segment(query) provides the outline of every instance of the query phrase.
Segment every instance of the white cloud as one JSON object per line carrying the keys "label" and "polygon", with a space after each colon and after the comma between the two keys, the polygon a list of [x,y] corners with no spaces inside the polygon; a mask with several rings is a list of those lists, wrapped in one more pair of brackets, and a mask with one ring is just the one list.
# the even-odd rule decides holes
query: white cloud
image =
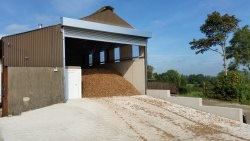
{"label": "white cloud", "polygon": [[8,34],[13,34],[17,33],[24,32],[30,29],[28,25],[16,24],[12,24],[8,25],[5,29],[5,33]]}
{"label": "white cloud", "polygon": [[5,34],[1,34],[0,32],[0,40],[3,36],[7,36]]}
{"label": "white cloud", "polygon": [[57,10],[62,13],[71,14],[73,14],[84,11],[88,11],[90,9],[95,5],[99,3],[98,2],[97,0],[69,0],[71,1],[67,0],[52,0],[51,3],[56,9]]}

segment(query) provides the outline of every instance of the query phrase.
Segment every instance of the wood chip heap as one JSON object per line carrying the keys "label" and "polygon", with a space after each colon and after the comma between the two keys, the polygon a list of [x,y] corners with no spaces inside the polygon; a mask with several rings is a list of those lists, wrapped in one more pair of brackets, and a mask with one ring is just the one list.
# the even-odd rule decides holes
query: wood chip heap
{"label": "wood chip heap", "polygon": [[125,96],[138,95],[139,93],[134,86],[130,83],[118,73],[116,72],[117,71],[100,68],[95,68],[91,69],[87,69],[83,70],[82,75],[82,81],[83,86],[82,95],[84,97],[101,97],[120,96]]}

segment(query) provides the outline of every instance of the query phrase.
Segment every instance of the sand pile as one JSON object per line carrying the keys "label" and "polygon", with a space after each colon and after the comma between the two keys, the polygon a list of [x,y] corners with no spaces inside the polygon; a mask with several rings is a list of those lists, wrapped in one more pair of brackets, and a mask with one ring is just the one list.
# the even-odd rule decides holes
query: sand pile
{"label": "sand pile", "polygon": [[83,91],[83,97],[99,97],[118,96],[125,96],[138,95],[139,93],[134,86],[130,83],[118,73],[116,71],[112,70],[97,68],[93,68],[95,69],[89,69],[83,70],[82,74],[83,88],[82,93]]}

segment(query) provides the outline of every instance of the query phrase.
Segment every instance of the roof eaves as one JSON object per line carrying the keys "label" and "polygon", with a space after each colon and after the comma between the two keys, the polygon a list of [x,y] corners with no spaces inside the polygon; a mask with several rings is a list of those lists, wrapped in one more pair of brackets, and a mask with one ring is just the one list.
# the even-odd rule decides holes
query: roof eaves
{"label": "roof eaves", "polygon": [[[11,35],[7,35],[2,37],[2,38],[10,37],[11,36],[21,35],[21,34],[29,33],[29,32],[33,32],[34,31],[40,30],[45,28],[49,28],[54,26],[59,26],[60,24],[50,25],[50,26],[42,27],[42,28],[32,29],[32,30],[28,30],[29,31],[21,32],[21,33],[11,34]],[[1,38],[0,39],[1,39]]]}
{"label": "roof eaves", "polygon": [[150,38],[152,37],[152,33],[147,31],[143,31],[135,29],[128,28],[117,26],[100,23],[93,22],[81,20],[69,18],[63,17],[61,22],[63,26],[67,26],[72,27],[86,29],[100,31],[114,33],[129,35],[133,36],[137,36],[141,37]]}

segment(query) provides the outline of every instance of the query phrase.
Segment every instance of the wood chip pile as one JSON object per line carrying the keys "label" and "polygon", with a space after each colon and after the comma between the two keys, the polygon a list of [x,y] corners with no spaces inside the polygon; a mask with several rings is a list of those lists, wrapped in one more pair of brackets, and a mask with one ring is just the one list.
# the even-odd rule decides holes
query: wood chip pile
{"label": "wood chip pile", "polygon": [[101,97],[120,96],[125,96],[138,95],[139,93],[134,86],[130,83],[118,73],[116,71],[112,70],[105,69],[99,68],[95,68],[93,69],[87,69],[83,70],[82,75],[82,80],[83,88],[82,93],[83,91],[83,97]]}

